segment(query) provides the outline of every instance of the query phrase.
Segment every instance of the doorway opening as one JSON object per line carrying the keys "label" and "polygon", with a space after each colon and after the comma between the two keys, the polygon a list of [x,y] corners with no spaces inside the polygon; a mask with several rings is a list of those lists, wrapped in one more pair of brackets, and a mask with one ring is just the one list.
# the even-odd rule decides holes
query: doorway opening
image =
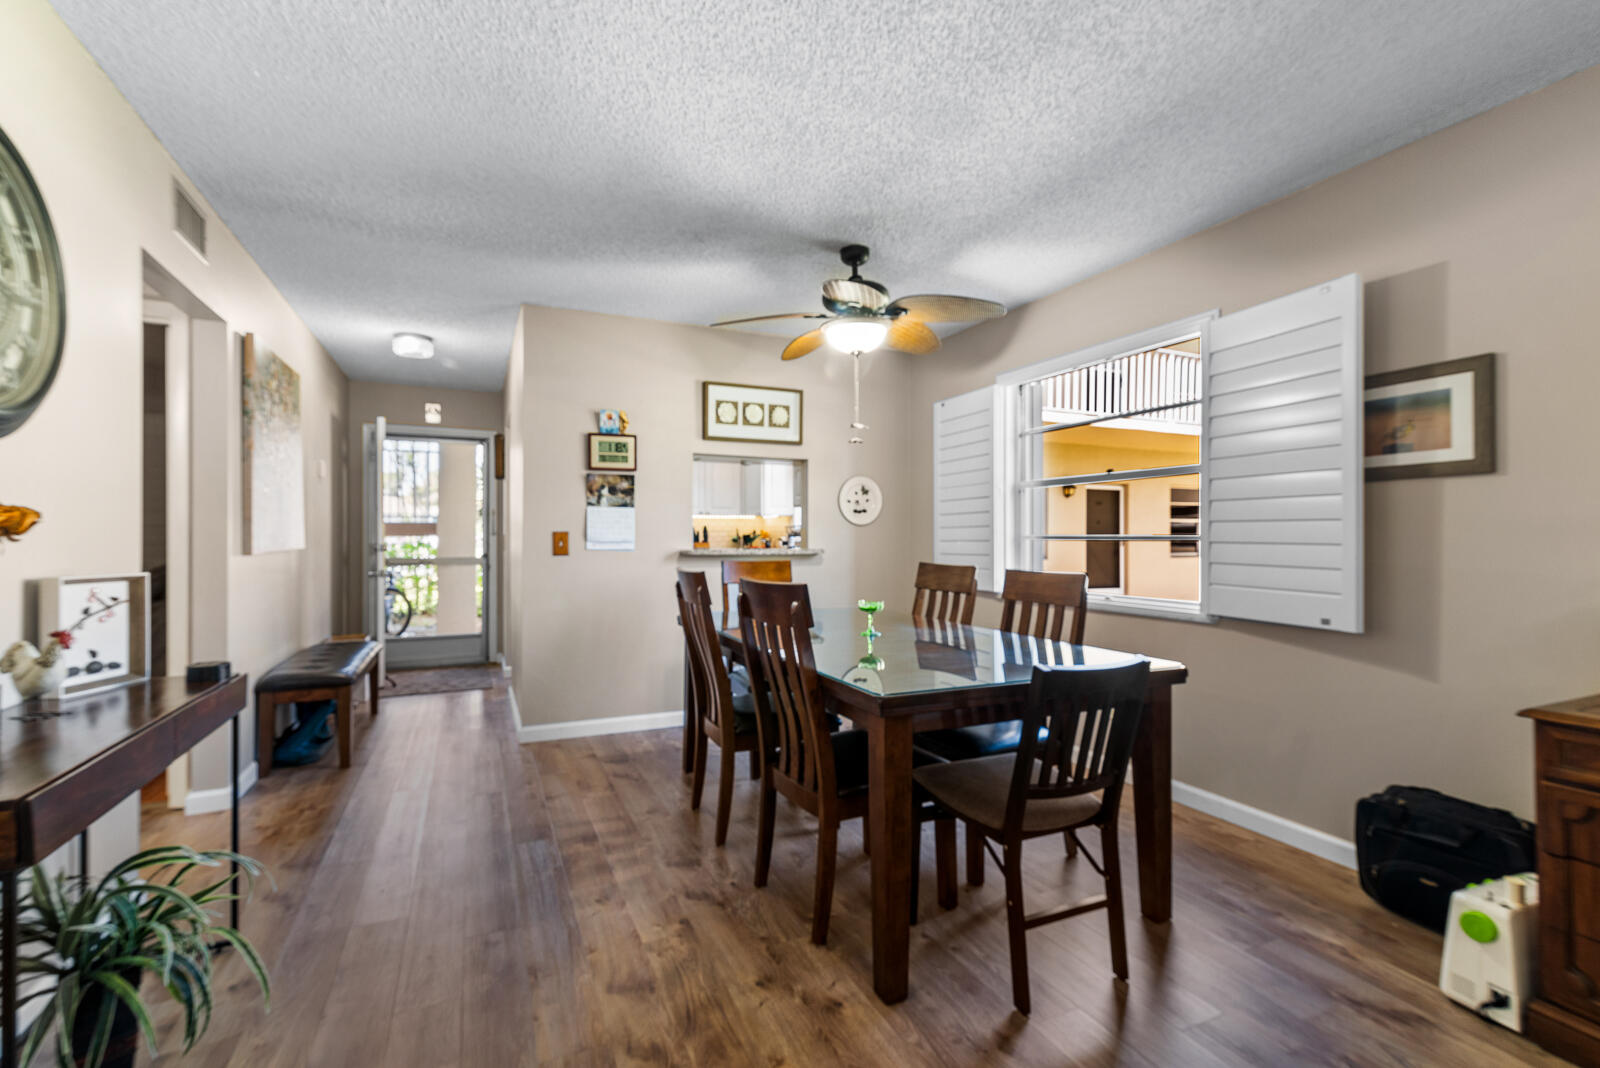
{"label": "doorway opening", "polygon": [[495,578],[491,572],[494,532],[491,472],[492,433],[390,426],[381,420],[366,427],[365,509],[369,563],[366,573],[366,628],[384,644],[386,669],[398,669],[486,663],[492,654],[496,625]]}
{"label": "doorway opening", "polygon": [[[1101,486],[1085,487],[1085,506],[1086,534],[1108,538],[1123,535],[1123,486]],[[1124,543],[1114,540],[1090,540],[1085,545],[1086,565],[1089,589],[1104,592],[1121,592],[1123,584],[1123,557]]]}

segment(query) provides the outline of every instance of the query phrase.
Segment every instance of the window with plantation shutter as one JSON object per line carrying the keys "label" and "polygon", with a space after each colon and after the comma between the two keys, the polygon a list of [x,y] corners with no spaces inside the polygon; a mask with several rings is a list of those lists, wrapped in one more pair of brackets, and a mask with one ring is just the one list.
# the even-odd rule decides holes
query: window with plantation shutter
{"label": "window with plantation shutter", "polygon": [[997,432],[1001,422],[996,387],[986,387],[938,402],[933,407],[933,505],[934,563],[975,566],[980,590],[996,591],[1004,568],[996,557],[1002,542],[996,530],[1005,494],[998,466]]}
{"label": "window with plantation shutter", "polygon": [[1218,616],[1360,633],[1363,628],[1362,306],[1360,278],[1351,275],[1213,320],[1205,340],[1201,489],[1202,602],[1206,612]]}

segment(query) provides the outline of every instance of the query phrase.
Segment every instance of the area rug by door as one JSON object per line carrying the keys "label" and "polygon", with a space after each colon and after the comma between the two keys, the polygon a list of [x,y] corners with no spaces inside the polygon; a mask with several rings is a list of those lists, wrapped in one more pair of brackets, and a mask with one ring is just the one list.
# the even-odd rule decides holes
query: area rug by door
{"label": "area rug by door", "polygon": [[502,668],[497,664],[470,665],[472,666],[392,671],[385,680],[382,692],[383,697],[454,692],[494,688],[498,679],[502,677]]}

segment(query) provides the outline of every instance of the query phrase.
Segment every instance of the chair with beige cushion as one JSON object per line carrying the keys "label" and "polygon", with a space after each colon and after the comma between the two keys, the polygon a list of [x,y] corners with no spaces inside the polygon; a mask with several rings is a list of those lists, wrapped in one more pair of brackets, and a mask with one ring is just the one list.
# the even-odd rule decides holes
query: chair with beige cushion
{"label": "chair with beige cushion", "polygon": [[[1025,932],[1031,928],[1100,908],[1107,908],[1113,971],[1123,981],[1128,976],[1117,830],[1120,798],[1148,686],[1149,663],[1141,659],[1125,667],[1105,669],[1035,667],[1015,753],[924,766],[914,771],[915,780],[939,806],[967,823],[969,850],[977,841],[994,854],[1005,876],[1014,1004],[1024,1015],[1031,1011]],[[1101,862],[1082,852],[1105,880],[1105,893],[1060,909],[1030,915],[1025,911],[1021,861],[1022,843],[1030,838],[1067,833],[1076,841],[1076,830],[1091,826],[1100,829]]]}
{"label": "chair with beige cushion", "polygon": [[[1083,572],[1034,572],[1007,570],[1001,596],[1003,607],[1000,631],[1075,644],[1083,643],[1086,622],[1088,578]],[[945,761],[966,760],[1015,752],[1022,728],[1019,720],[1007,719],[996,722],[917,734],[915,744],[920,752]],[[979,839],[970,829],[967,838],[966,869],[968,885],[979,886],[984,882],[984,861]],[[1065,846],[1070,857],[1075,851],[1070,837]]]}
{"label": "chair with beige cushion", "polygon": [[[865,730],[831,731],[809,633],[814,622],[806,585],[745,580],[739,587],[739,618],[752,689],[756,696],[764,766],[754,883],[764,888],[770,869],[775,822],[776,795],[780,793],[819,820],[811,941],[819,945],[827,943],[840,824],[847,820],[866,817],[868,809],[868,748]],[[935,818],[941,904],[954,907],[954,820],[924,804],[914,814],[920,844],[921,819]],[[916,911],[916,881],[913,877],[912,912]]]}

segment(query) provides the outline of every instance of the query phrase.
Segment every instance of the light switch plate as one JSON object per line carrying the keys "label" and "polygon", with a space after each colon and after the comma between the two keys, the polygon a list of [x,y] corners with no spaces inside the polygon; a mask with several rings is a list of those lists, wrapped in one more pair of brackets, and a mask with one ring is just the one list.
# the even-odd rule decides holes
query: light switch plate
{"label": "light switch plate", "polygon": [[568,532],[553,532],[552,537],[552,554],[557,556],[568,555]]}

